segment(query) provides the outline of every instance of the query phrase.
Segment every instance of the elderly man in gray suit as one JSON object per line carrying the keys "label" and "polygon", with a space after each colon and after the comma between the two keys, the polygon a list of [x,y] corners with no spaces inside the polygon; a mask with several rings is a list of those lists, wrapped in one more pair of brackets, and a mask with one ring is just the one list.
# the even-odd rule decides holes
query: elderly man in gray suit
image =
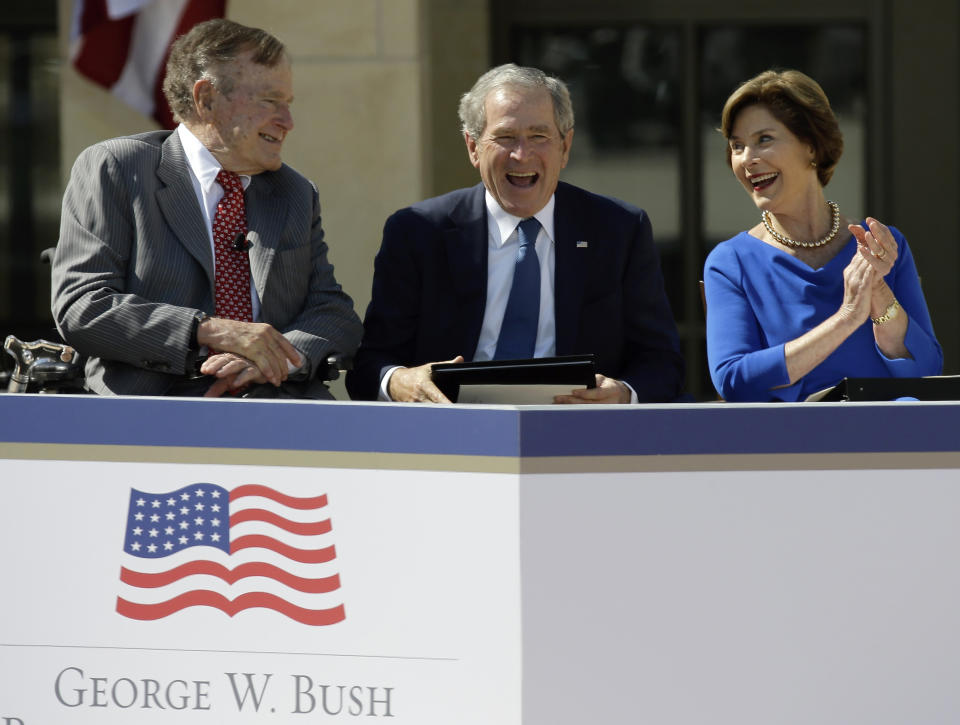
{"label": "elderly man in gray suit", "polygon": [[317,188],[281,161],[282,142],[293,127],[291,62],[282,43],[264,31],[221,19],[199,24],[173,44],[163,90],[180,126],[173,131],[158,131],[109,140],[86,149],[76,160],[63,201],[60,237],[53,264],[53,314],[63,339],[89,358],[86,369],[88,388],[100,394],[191,395],[216,396],[235,391],[265,391],[285,397],[330,398],[322,372],[329,354],[353,355],[363,331],[350,299],[335,280],[323,238]]}

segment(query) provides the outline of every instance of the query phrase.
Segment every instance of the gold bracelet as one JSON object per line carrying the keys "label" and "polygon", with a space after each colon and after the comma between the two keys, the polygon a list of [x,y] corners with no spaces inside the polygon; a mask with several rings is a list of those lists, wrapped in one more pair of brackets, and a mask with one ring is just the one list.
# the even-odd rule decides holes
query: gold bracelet
{"label": "gold bracelet", "polygon": [[893,302],[888,306],[882,316],[872,319],[874,325],[879,326],[893,319],[898,315],[900,307],[899,302],[894,298]]}

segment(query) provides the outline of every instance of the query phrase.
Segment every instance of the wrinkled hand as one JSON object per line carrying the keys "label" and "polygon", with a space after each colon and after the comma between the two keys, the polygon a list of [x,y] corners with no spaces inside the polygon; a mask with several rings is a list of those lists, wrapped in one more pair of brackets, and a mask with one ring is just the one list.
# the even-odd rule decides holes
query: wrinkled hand
{"label": "wrinkled hand", "polygon": [[262,384],[268,382],[259,369],[249,360],[233,353],[219,353],[210,357],[201,365],[200,372],[217,378],[203,397],[219,397],[229,391],[240,389],[250,384]]}
{"label": "wrinkled hand", "polygon": [[288,361],[296,368],[302,364],[301,358],[295,347],[278,331],[269,324],[237,321],[211,317],[203,321],[197,328],[197,341],[202,346],[207,346],[219,353],[232,353],[247,360],[256,367],[266,381],[278,387],[288,377]]}
{"label": "wrinkled hand", "polygon": [[853,325],[857,327],[865,321],[870,314],[873,291],[878,274],[873,266],[860,254],[855,254],[843,272],[844,284],[844,298],[838,313]]}
{"label": "wrinkled hand", "polygon": [[887,274],[891,271],[898,256],[898,246],[896,240],[887,227],[872,217],[867,217],[868,231],[858,224],[851,224],[848,228],[857,240],[859,253],[871,266],[877,273],[875,284],[879,285]]}
{"label": "wrinkled hand", "polygon": [[554,403],[563,404],[606,404],[629,403],[631,399],[631,391],[625,384],[618,380],[596,374],[596,388],[591,388],[574,390],[568,395],[559,395],[554,397]]}
{"label": "wrinkled hand", "polygon": [[[451,402],[432,381],[431,371],[433,365],[439,363],[427,363],[427,364],[412,368],[398,368],[393,371],[388,384],[388,394],[393,401],[400,402],[423,402],[446,403]],[[456,363],[463,362],[464,358],[460,355],[453,359],[442,362]]]}

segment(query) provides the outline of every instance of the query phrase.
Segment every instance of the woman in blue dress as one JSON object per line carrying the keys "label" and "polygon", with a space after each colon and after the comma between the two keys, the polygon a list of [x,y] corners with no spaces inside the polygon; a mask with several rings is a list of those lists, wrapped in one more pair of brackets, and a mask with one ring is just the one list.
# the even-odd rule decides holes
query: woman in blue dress
{"label": "woman in blue dress", "polygon": [[901,232],[870,217],[859,223],[842,215],[836,203],[827,200],[823,192],[842,153],[843,143],[837,120],[820,85],[800,71],[767,71],[742,84],[725,102],[720,130],[728,141],[726,156],[734,173],[762,214],[757,226],[717,245],[705,261],[704,277],[707,308],[707,354],[712,380],[719,394],[727,401],[797,401],[839,382],[843,377],[916,377],[941,373],[943,353],[936,339],[911,252]]}

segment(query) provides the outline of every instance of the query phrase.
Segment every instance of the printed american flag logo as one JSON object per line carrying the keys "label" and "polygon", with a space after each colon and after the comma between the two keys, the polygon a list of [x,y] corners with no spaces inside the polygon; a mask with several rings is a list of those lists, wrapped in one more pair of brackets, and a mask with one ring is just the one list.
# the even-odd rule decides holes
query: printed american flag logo
{"label": "printed american flag logo", "polygon": [[306,625],[331,625],[345,620],[345,608],[339,596],[340,582],[325,495],[298,499],[263,485],[242,485],[230,490],[211,483],[195,483],[167,493],[148,493],[131,488],[116,612],[136,620],[158,620],[192,606],[216,607],[231,617],[246,609],[267,608]]}

